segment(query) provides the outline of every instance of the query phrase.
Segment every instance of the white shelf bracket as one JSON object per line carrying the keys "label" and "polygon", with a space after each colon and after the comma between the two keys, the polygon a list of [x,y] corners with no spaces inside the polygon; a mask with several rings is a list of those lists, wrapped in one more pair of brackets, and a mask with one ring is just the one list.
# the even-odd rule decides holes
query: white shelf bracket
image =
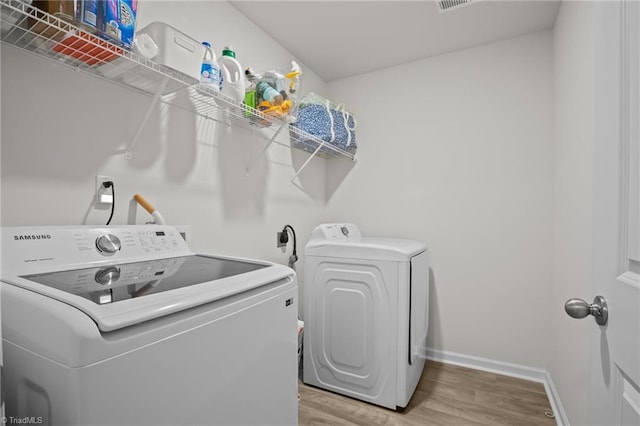
{"label": "white shelf bracket", "polygon": [[170,78],[165,76],[161,81],[148,109],[144,117],[140,123],[137,131],[135,135],[129,144],[125,152],[125,158],[129,160],[133,159],[133,150],[142,132],[142,130],[150,117],[153,110],[156,106],[160,100],[162,95],[166,88]]}
{"label": "white shelf bracket", "polygon": [[296,172],[292,178],[290,183],[294,183],[294,181],[304,169],[308,164],[324,146],[326,142],[323,141],[323,142],[319,144],[317,148],[314,151],[301,166]]}
{"label": "white shelf bracket", "polygon": [[271,145],[274,142],[281,131],[285,126],[289,125],[283,122],[280,126],[269,140],[268,142],[254,160],[246,167],[246,173],[248,176],[251,170],[258,162],[263,156]]}

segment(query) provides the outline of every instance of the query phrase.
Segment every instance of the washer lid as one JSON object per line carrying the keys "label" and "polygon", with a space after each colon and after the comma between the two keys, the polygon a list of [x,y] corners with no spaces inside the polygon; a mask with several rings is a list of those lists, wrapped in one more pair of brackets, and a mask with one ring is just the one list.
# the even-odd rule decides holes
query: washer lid
{"label": "washer lid", "polygon": [[3,277],[3,282],[24,288],[75,307],[91,317],[101,331],[106,332],[118,329],[218,300],[284,279],[293,279],[293,271],[285,266],[266,262],[257,262],[237,258],[191,255],[182,257],[158,259],[140,262],[98,266],[72,270],[8,277]]}
{"label": "washer lid", "polygon": [[34,227],[0,228],[1,260],[0,278],[2,282],[16,286],[77,308],[92,319],[102,331],[111,331],[215,301],[282,280],[295,280],[294,272],[289,268],[269,262],[221,256],[194,255],[176,229],[165,225],[130,225],[109,227]]}
{"label": "washer lid", "polygon": [[426,244],[418,241],[405,239],[379,238],[362,237],[357,227],[352,224],[325,224],[317,227],[313,232],[305,248],[305,256],[312,256],[346,258],[372,260],[408,261],[415,255],[427,250]]}

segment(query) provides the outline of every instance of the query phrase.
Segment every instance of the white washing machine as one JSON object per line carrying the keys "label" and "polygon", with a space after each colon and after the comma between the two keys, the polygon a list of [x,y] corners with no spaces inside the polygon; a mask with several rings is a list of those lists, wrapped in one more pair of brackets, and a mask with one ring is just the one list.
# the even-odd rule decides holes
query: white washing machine
{"label": "white washing machine", "polygon": [[305,383],[389,408],[406,407],[415,390],[424,368],[428,325],[429,287],[429,264],[427,247],[422,242],[399,239],[364,238],[355,224],[323,224],[314,229],[305,248],[304,273],[304,316],[303,375]]}
{"label": "white washing machine", "polygon": [[274,263],[219,256],[194,255],[174,227],[150,225],[115,227],[2,228],[2,339],[5,380],[2,391],[5,398],[7,422],[49,425],[297,425],[297,278],[291,269]]}

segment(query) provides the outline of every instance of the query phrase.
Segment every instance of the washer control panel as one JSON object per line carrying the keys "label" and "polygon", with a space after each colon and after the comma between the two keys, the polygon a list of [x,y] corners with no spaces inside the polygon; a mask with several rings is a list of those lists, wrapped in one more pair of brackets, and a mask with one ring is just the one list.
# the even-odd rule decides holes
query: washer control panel
{"label": "washer control panel", "polygon": [[3,269],[22,271],[28,273],[44,269],[58,269],[66,265],[70,266],[85,263],[89,267],[93,263],[116,262],[158,259],[193,254],[179,232],[171,226],[159,225],[131,225],[133,226],[93,227],[62,227],[2,228],[1,236],[3,259]]}
{"label": "washer control panel", "polygon": [[96,249],[101,253],[105,255],[112,255],[121,249],[121,242],[118,237],[112,234],[106,234],[99,236],[96,240]]}

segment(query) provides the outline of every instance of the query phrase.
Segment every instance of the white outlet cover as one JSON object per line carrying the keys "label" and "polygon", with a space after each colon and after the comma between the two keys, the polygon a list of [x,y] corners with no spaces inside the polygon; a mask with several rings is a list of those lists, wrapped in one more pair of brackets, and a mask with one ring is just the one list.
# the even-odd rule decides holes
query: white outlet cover
{"label": "white outlet cover", "polygon": [[111,189],[105,188],[101,185],[106,181],[112,181],[115,185],[115,178],[110,176],[102,176],[98,175],[95,179],[95,203],[102,205],[111,205],[113,202],[113,194]]}

